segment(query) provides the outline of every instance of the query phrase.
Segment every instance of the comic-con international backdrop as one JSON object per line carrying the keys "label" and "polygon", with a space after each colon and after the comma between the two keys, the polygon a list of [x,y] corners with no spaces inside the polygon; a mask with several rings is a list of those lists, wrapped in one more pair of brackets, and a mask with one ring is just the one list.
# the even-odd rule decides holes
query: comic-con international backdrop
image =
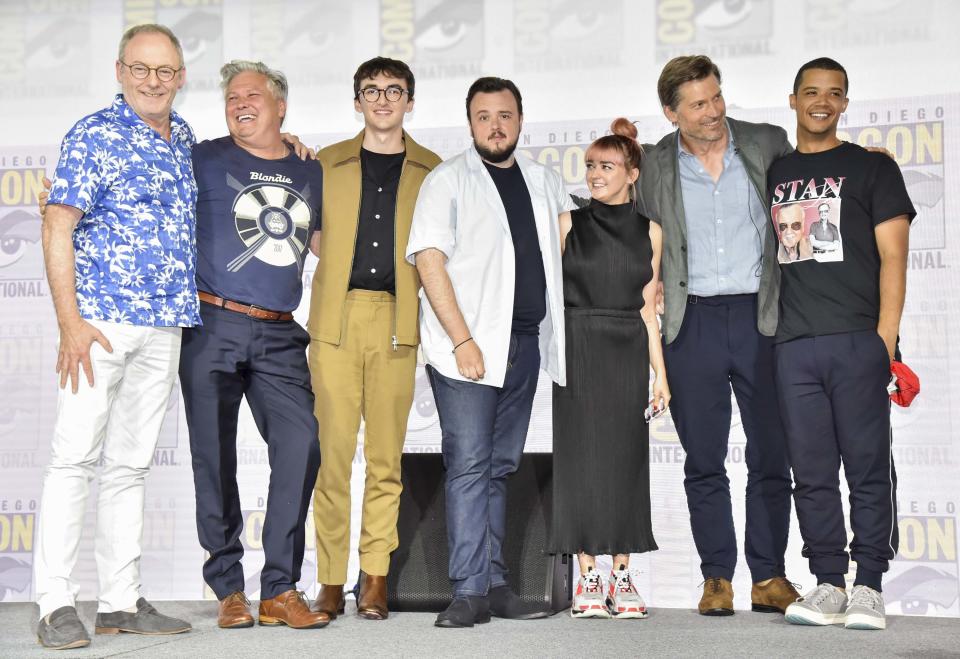
{"label": "comic-con international backdrop", "polygon": [[[125,27],[147,21],[169,25],[183,41],[188,79],[176,106],[204,139],[226,133],[217,86],[219,65],[232,58],[260,59],[288,74],[291,85],[287,128],[317,146],[354,134],[363,124],[353,110],[351,80],[355,65],[377,53],[406,60],[417,74],[416,106],[406,125],[415,138],[446,157],[469,145],[463,102],[469,82],[484,74],[514,78],[524,95],[525,119],[520,148],[561,172],[570,190],[583,190],[584,148],[620,114],[638,120],[641,139],[652,142],[671,128],[661,115],[654,88],[662,64],[676,54],[707,53],[721,66],[729,115],[780,124],[793,136],[795,122],[786,100],[798,65],[825,54],[845,63],[851,76],[850,107],[840,126],[845,140],[889,148],[902,170],[919,216],[912,227],[908,296],[902,324],[903,355],[922,380],[924,390],[911,409],[893,409],[894,452],[899,478],[900,551],[884,590],[890,612],[934,616],[960,616],[957,538],[960,467],[960,274],[960,82],[958,78],[960,5],[946,0],[602,0],[249,0],[0,0],[0,437],[0,601],[32,600],[32,553],[42,473],[47,461],[56,400],[54,373],[57,327],[43,270],[36,200],[42,176],[55,166],[61,137],[78,118],[108,104],[117,88],[113,71],[117,42]],[[173,393],[149,480],[142,571],[147,596],[157,600],[209,598],[199,574],[203,556],[196,539],[189,449],[179,390]],[[700,578],[682,484],[683,451],[668,417],[652,425],[651,460],[655,533],[662,550],[633,561],[641,591],[654,606],[692,607]],[[238,444],[249,595],[257,596],[268,456],[248,412],[244,411]],[[432,397],[421,370],[406,443],[407,451],[438,451],[439,431]],[[549,451],[551,443],[550,391],[544,378],[535,407],[526,450]],[[727,464],[742,530],[744,435],[735,413]],[[808,587],[812,585],[794,524],[788,554],[788,576]],[[86,535],[78,569],[85,600],[95,595],[92,533]],[[301,588],[315,595],[312,517],[308,516],[310,540]],[[748,606],[749,576],[742,563],[735,583],[738,607]],[[363,453],[358,447],[354,475],[355,502],[362,483]],[[308,292],[296,317],[306,320]],[[303,274],[308,287],[314,266]]]}

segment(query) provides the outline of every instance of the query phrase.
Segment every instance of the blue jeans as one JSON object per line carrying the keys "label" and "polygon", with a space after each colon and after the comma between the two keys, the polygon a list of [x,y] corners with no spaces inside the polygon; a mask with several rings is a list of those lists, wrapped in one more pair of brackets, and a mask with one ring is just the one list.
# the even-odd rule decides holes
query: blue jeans
{"label": "blue jeans", "polygon": [[524,446],[539,374],[540,356],[537,335],[511,335],[504,385],[500,388],[447,378],[430,366],[426,368],[436,402],[442,433],[442,453],[446,470],[445,495],[450,578],[455,596],[486,596],[490,589],[506,584],[507,570],[502,551],[506,525],[506,479],[518,469]]}

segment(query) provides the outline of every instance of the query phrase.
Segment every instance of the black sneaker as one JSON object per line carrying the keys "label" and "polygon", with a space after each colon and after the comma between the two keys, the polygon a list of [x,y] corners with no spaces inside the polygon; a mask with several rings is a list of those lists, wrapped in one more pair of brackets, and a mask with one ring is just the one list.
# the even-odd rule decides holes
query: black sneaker
{"label": "black sneaker", "polygon": [[461,628],[472,627],[476,624],[482,624],[490,622],[490,607],[486,597],[468,596],[461,596],[453,599],[447,609],[439,614],[435,622],[435,626],[446,628]]}
{"label": "black sneaker", "polygon": [[518,619],[523,620],[545,618],[552,613],[541,604],[525,602],[515,593],[510,589],[509,585],[503,585],[489,590],[490,613],[495,617],[507,619]]}
{"label": "black sneaker", "polygon": [[188,622],[160,614],[148,601],[141,597],[137,602],[137,613],[122,611],[107,613],[98,613],[96,617],[95,634],[116,634],[124,632],[148,635],[164,635],[181,633],[189,631],[193,628]]}
{"label": "black sneaker", "polygon": [[89,635],[79,618],[75,607],[65,606],[57,609],[50,614],[41,618],[37,630],[38,642],[45,647],[51,649],[73,649],[87,646],[91,643]]}

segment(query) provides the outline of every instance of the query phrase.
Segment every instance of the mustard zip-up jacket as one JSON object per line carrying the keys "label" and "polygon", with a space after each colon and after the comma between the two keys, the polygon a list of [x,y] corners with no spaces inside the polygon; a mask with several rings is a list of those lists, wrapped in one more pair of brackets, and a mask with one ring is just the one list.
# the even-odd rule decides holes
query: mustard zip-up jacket
{"label": "mustard zip-up jacket", "polygon": [[[312,281],[308,328],[311,339],[340,345],[344,319],[344,310],[355,249],[361,199],[361,147],[364,135],[362,131],[354,138],[330,145],[319,152],[318,159],[323,169],[322,224],[317,268]],[[421,184],[429,172],[442,161],[437,155],[418,144],[404,131],[405,155],[396,199],[394,264],[395,271],[396,314],[391,341],[396,345],[416,346],[419,342],[418,322],[420,281],[415,267],[406,262],[405,255],[413,214]]]}

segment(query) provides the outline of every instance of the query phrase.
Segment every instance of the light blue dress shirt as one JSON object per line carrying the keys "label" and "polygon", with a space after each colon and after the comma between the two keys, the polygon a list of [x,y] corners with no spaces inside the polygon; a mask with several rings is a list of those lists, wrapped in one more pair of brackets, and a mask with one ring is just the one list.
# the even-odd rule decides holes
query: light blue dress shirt
{"label": "light blue dress shirt", "polygon": [[723,160],[723,170],[716,183],[697,158],[684,149],[682,143],[678,144],[678,162],[687,231],[688,289],[690,294],[700,296],[755,293],[759,290],[763,241],[766,237],[767,223],[762,201],[750,182],[728,126],[729,141]]}

